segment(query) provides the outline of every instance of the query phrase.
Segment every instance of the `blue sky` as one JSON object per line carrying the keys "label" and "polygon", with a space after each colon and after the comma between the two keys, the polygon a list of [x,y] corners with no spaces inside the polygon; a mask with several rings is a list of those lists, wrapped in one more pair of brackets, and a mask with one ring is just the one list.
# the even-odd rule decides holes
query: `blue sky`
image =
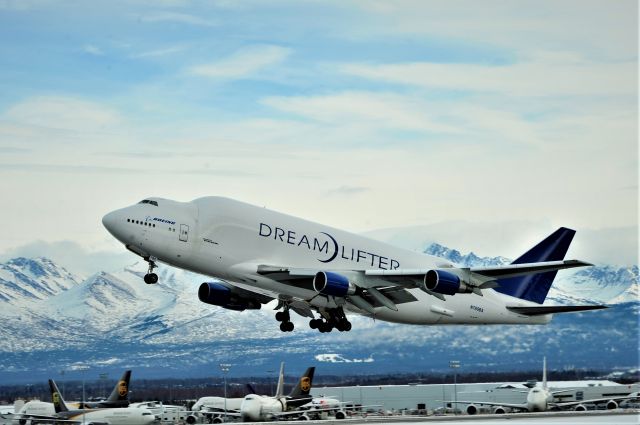
{"label": "blue sky", "polygon": [[[354,231],[394,227],[441,224],[440,242],[493,255],[508,255],[562,224],[592,235],[582,243],[601,247],[584,251],[601,261],[637,262],[638,172],[638,108],[637,97],[638,7],[635,1],[486,1],[353,1],[198,2],[184,1],[81,2],[0,1],[0,191],[5,229],[0,252],[15,253],[23,246],[38,247],[37,243],[73,242],[91,253],[120,250],[100,226],[100,217],[108,211],[152,195],[184,200],[218,193]],[[463,223],[483,231],[456,231],[452,223]]]}

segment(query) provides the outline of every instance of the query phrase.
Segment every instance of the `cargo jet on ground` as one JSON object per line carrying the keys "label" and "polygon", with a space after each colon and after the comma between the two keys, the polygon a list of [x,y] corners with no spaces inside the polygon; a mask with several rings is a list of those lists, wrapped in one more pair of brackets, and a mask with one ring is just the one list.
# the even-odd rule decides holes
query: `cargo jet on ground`
{"label": "cargo jet on ground", "polygon": [[477,406],[491,406],[494,414],[503,414],[510,410],[530,412],[541,412],[554,409],[563,409],[572,408],[577,411],[583,411],[587,410],[585,405],[592,404],[605,404],[609,410],[618,408],[618,402],[622,401],[638,399],[638,393],[632,393],[622,396],[616,396],[609,398],[603,398],[564,402],[559,402],[555,401],[555,394],[577,391],[574,389],[568,389],[551,391],[548,387],[547,383],[546,362],[546,356],[543,360],[543,374],[542,387],[534,387],[527,391],[526,402],[516,404],[510,403],[467,401],[458,401],[452,403],[465,404],[469,404],[466,408],[467,414],[472,415],[477,414],[480,410]]}
{"label": "cargo jet on ground", "polygon": [[102,220],[106,229],[128,249],[149,263],[149,269],[143,280],[149,284],[157,283],[158,277],[153,271],[160,262],[213,277],[218,280],[200,284],[198,294],[200,301],[233,310],[259,309],[262,305],[274,299],[279,300],[276,317],[283,332],[292,331],[294,327],[290,319],[290,310],[310,319],[309,326],[322,332],[351,330],[346,311],[398,323],[433,325],[448,324],[546,324],[552,319],[552,314],[606,308],[599,305],[571,306],[542,306],[558,270],[592,265],[578,260],[563,260],[576,231],[565,228],[559,229],[507,266],[461,268],[444,259],[399,248],[365,237],[223,197],[205,197],[187,203],[158,198],[148,198],[136,204],[108,213]]}

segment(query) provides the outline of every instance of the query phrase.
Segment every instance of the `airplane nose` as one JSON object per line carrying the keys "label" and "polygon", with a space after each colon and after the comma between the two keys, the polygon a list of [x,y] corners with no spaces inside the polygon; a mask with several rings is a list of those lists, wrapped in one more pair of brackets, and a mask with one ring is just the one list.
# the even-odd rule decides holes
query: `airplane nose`
{"label": "airplane nose", "polygon": [[111,212],[107,214],[102,218],[102,220],[103,226],[111,233],[113,234],[113,230],[115,225],[116,219],[116,214],[115,212]]}

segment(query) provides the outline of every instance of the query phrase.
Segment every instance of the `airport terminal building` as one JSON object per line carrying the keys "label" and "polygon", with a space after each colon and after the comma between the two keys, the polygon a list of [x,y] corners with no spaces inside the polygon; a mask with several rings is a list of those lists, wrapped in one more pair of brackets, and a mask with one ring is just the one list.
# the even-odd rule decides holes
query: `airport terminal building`
{"label": "airport terminal building", "polygon": [[[335,387],[316,387],[311,390],[312,395],[319,396],[333,397],[347,403],[359,404],[364,406],[375,405],[384,410],[397,412],[404,410],[434,410],[440,408],[452,408],[455,400],[462,401],[487,402],[516,404],[525,402],[529,387],[520,382],[515,383],[474,383],[421,384]],[[548,386],[552,391],[556,390],[567,389],[566,393],[556,394],[556,401],[575,401],[624,396],[634,392],[640,391],[640,383],[625,385],[606,380],[594,380],[592,381],[549,381]],[[457,407],[463,412],[465,405],[461,404]],[[539,381],[536,386],[542,386]]]}

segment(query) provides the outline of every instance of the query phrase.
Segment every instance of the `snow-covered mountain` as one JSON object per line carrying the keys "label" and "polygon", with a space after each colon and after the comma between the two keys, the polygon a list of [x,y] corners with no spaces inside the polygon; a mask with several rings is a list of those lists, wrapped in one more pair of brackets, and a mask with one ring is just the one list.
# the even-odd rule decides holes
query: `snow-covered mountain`
{"label": "snow-covered mountain", "polygon": [[[257,311],[236,312],[201,303],[197,297],[198,284],[211,278],[165,266],[159,267],[160,282],[157,286],[142,283],[147,263],[138,262],[111,273],[99,272],[85,279],[44,258],[17,258],[0,265],[0,356],[0,379],[43,378],[76,362],[89,363],[95,368],[135,367],[139,376],[174,376],[211,374],[219,361],[241,364],[245,374],[265,372],[265,365],[277,365],[281,360],[302,367],[320,361],[325,373],[398,371],[433,370],[446,367],[446,359],[453,355],[462,357],[476,368],[500,368],[518,364],[536,366],[542,351],[567,364],[587,364],[607,353],[607,366],[637,364],[638,327],[637,323],[638,303],[628,303],[638,296],[638,266],[627,269],[605,266],[572,273],[561,271],[550,297],[553,302],[623,302],[618,309],[556,316],[548,326],[493,326],[490,333],[482,326],[427,327],[391,324],[357,316],[352,318],[354,330],[348,333],[321,334],[308,328],[306,318],[292,317],[297,329],[291,334],[281,334],[273,317],[274,302]],[[481,257],[432,244],[425,251],[463,265],[495,265],[508,263],[509,259]],[[364,362],[340,362],[325,359],[368,359]]]}

